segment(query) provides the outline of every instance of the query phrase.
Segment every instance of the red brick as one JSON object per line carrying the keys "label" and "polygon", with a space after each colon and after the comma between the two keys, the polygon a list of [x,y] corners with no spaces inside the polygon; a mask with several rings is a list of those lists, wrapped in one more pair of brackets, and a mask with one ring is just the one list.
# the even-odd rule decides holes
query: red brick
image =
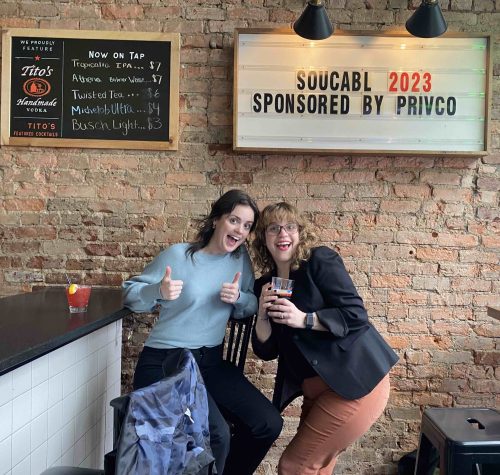
{"label": "red brick", "polygon": [[428,329],[425,323],[419,322],[396,322],[388,324],[388,329],[389,333],[402,333],[406,335],[413,334],[428,334]]}
{"label": "red brick", "polygon": [[448,407],[452,405],[453,399],[451,395],[447,394],[435,393],[426,392],[426,393],[416,393],[413,399],[413,403],[421,407],[427,406],[440,407]]}
{"label": "red brick", "polygon": [[442,161],[442,166],[446,169],[456,168],[461,170],[466,169],[476,169],[478,165],[478,159],[475,157],[444,157],[440,160]]}
{"label": "red brick", "polygon": [[39,199],[5,199],[3,202],[3,206],[6,211],[40,211],[44,209],[46,205],[45,200]]}
{"label": "red brick", "polygon": [[326,172],[300,172],[296,174],[295,183],[299,183],[318,184],[331,183],[332,179],[332,173]]}
{"label": "red brick", "polygon": [[445,172],[441,172],[436,170],[423,170],[420,175],[420,180],[425,183],[425,182],[430,183],[436,185],[460,185],[461,179],[461,175],[458,173]]}
{"label": "red brick", "polygon": [[[196,63],[206,63],[208,60],[208,51],[206,48],[200,49],[202,48],[195,48],[191,49],[183,49],[181,52],[181,60],[183,64]],[[181,81],[181,92],[185,91],[188,92],[195,92],[189,87],[184,87],[185,81]]]}
{"label": "red brick", "polygon": [[197,19],[204,20],[225,20],[226,16],[225,11],[221,9],[216,7],[206,7],[192,6],[186,10],[185,17],[186,19],[197,20]]}
{"label": "red brick", "polygon": [[[296,170],[304,170],[306,167],[306,162],[304,158],[300,156],[280,155],[271,155],[265,158],[265,164],[266,170],[276,170],[278,173],[285,169]],[[333,176],[330,174],[326,174],[331,178]]]}
{"label": "red brick", "polygon": [[412,345],[411,345],[413,349],[438,349],[449,350],[451,346],[451,339],[447,337],[439,336],[413,336],[412,339]]}
{"label": "red brick", "polygon": [[112,199],[137,199],[139,196],[139,191],[138,187],[132,186],[126,184],[120,183],[113,183],[115,184],[99,187],[97,191],[97,195],[99,198]]}
{"label": "red brick", "polygon": [[458,257],[458,252],[454,250],[445,249],[439,248],[427,248],[419,247],[416,251],[416,257],[421,260],[431,261],[439,263],[445,261],[449,261],[456,262]]}
{"label": "red brick", "polygon": [[70,19],[91,18],[99,18],[100,14],[101,13],[96,5],[78,5],[68,4],[66,5],[60,5],[60,17],[66,19]]}
{"label": "red brick", "polygon": [[[438,264],[412,261],[404,260],[397,263],[397,270],[399,273],[416,276],[420,275],[435,276],[438,274],[440,268],[439,268]],[[415,279],[413,282],[416,283]]]}
{"label": "red brick", "polygon": [[269,21],[277,23],[285,23],[290,24],[297,19],[297,13],[292,11],[286,10],[280,8],[278,9],[271,9],[269,12]]}
{"label": "red brick", "polygon": [[459,258],[460,262],[468,263],[489,264],[487,263],[494,264],[498,263],[498,256],[496,252],[486,252],[483,250],[459,250]]}
{"label": "red brick", "polygon": [[451,281],[451,285],[452,289],[456,291],[459,290],[472,292],[473,291],[486,292],[491,291],[491,281],[483,281],[476,278],[466,278],[456,277]]}
{"label": "red brick", "polygon": [[77,184],[72,185],[61,185],[57,186],[57,197],[80,198],[95,198],[97,195],[97,191],[95,186],[89,186]]}
{"label": "red brick", "polygon": [[415,213],[419,211],[421,206],[420,202],[416,201],[389,200],[382,200],[380,204],[380,210],[384,212],[399,213]]}
{"label": "red brick", "polygon": [[262,22],[267,21],[269,17],[267,10],[260,8],[231,7],[228,7],[227,12],[227,20],[238,20],[242,19],[247,21],[252,20]]}
{"label": "red brick", "polygon": [[404,349],[410,347],[411,345],[409,337],[387,335],[385,338],[389,345],[394,349]]}
{"label": "red brick", "polygon": [[17,188],[15,192],[16,196],[23,197],[44,197],[42,198],[55,197],[57,188],[56,185],[45,185],[38,183],[20,183]]}
{"label": "red brick", "polygon": [[490,352],[480,351],[475,352],[474,361],[475,364],[488,365],[496,367],[500,367],[500,351],[492,351]]}
{"label": "red brick", "polygon": [[113,20],[122,19],[140,19],[144,17],[144,11],[142,6],[138,5],[125,5],[122,4],[118,5],[104,5],[101,7],[102,17],[104,19],[109,19]]}
{"label": "red brick", "polygon": [[469,334],[470,328],[468,324],[464,323],[453,322],[451,323],[433,323],[430,327],[431,333],[437,335],[464,335],[464,336]]}
{"label": "red brick", "polygon": [[384,287],[385,288],[406,288],[410,287],[411,282],[411,278],[407,276],[397,275],[372,275],[370,279],[370,285],[376,288]]}
{"label": "red brick", "polygon": [[38,25],[40,29],[58,29],[77,30],[81,28],[81,24],[80,20],[76,18],[70,19],[52,18],[54,19],[41,19]]}
{"label": "red brick", "polygon": [[430,197],[431,193],[431,188],[427,185],[411,185],[407,184],[403,185],[397,184],[394,187],[394,192],[396,196],[404,198],[415,198],[424,199]]}
{"label": "red brick", "polygon": [[477,188],[482,191],[485,191],[483,190],[498,192],[499,190],[499,179],[496,177],[482,177],[477,179]]}
{"label": "red brick", "polygon": [[426,365],[430,363],[431,361],[431,356],[429,352],[427,351],[419,351],[409,350],[405,352],[405,358],[408,362],[408,363],[420,365]]}
{"label": "red brick", "polygon": [[417,169],[426,168],[432,168],[435,164],[435,159],[430,156],[416,156],[414,157],[395,157],[393,163],[393,168],[419,168]]}
{"label": "red brick", "polygon": [[227,126],[232,125],[232,113],[229,111],[225,112],[211,112],[208,116],[208,121],[209,125],[220,126]]}
{"label": "red brick", "polygon": [[248,184],[252,183],[252,174],[249,172],[226,172],[222,173],[215,173],[210,175],[210,182],[217,185],[220,184]]}
{"label": "red brick", "polygon": [[458,293],[454,291],[452,292],[447,292],[440,294],[429,294],[430,305],[434,305],[465,306],[472,304],[472,295],[465,293]]}
{"label": "red brick", "polygon": [[300,212],[314,212],[318,211],[322,212],[333,211],[335,208],[335,204],[330,200],[326,200],[314,199],[306,200],[302,199],[297,203],[297,207]]}
{"label": "red brick", "polygon": [[39,241],[30,241],[26,242],[2,242],[2,252],[10,254],[18,254],[22,255],[28,253],[39,252],[40,247],[42,243]]}
{"label": "red brick", "polygon": [[[161,250],[162,246],[151,246],[153,245],[146,246],[142,243],[138,244],[130,244],[123,247],[123,257],[132,257],[151,258],[156,256]],[[134,268],[138,273],[142,272],[144,265],[141,260],[141,262],[135,264]]]}
{"label": "red brick", "polygon": [[198,113],[190,112],[192,113],[181,113],[179,118],[181,126],[196,127],[202,128],[207,126],[207,117],[206,113],[202,112]]}
{"label": "red brick", "polygon": [[311,156],[310,163],[311,169],[320,170],[324,170],[324,169],[328,170],[339,169],[347,167],[349,163],[349,159],[344,157],[317,156]]}
{"label": "red brick", "polygon": [[57,235],[56,229],[52,227],[31,226],[29,227],[21,227],[14,230],[14,236],[19,239],[33,238],[42,240],[47,239],[56,239]]}
{"label": "red brick", "polygon": [[408,290],[407,291],[393,292],[395,291],[390,292],[388,297],[392,304],[400,303],[398,304],[421,305],[426,305],[429,299],[428,292],[420,292]]}
{"label": "red brick", "polygon": [[495,323],[486,324],[475,326],[473,329],[474,333],[475,333],[480,336],[490,337],[495,338],[500,338],[500,330],[499,326]]}
{"label": "red brick", "polygon": [[496,394],[500,393],[500,381],[486,380],[481,381],[473,380],[471,382],[471,388],[473,392],[484,393]]}
{"label": "red brick", "polygon": [[476,212],[478,220],[479,219],[492,221],[498,219],[500,216],[500,212],[498,208],[478,207]]}
{"label": "red brick", "polygon": [[181,16],[181,10],[180,6],[158,6],[154,5],[152,6],[144,7],[144,18],[158,18],[167,19],[171,18],[175,19]]}
{"label": "red brick", "polygon": [[171,172],[173,173],[168,173],[165,179],[165,184],[187,185],[192,184],[196,185],[197,184],[206,184],[206,179],[203,173],[193,173],[175,172]]}
{"label": "red brick", "polygon": [[500,248],[500,235],[492,235],[490,236],[483,236],[481,239],[483,246],[487,248],[492,248],[496,249]]}
{"label": "red brick", "polygon": [[244,19],[235,20],[226,20],[220,21],[212,20],[208,21],[208,31],[211,33],[228,33],[232,35],[236,28],[243,28],[248,27],[248,22]]}
{"label": "red brick", "polygon": [[355,170],[357,171],[338,171],[334,173],[334,178],[335,182],[342,183],[354,183],[359,184],[371,182],[375,181],[375,176],[374,172],[368,171],[361,171]]}
{"label": "red brick", "polygon": [[59,12],[58,11],[58,7],[55,5],[46,2],[41,5],[38,3],[23,3],[19,5],[20,10],[19,12],[20,16],[25,17],[33,17],[37,18],[44,17],[57,17]]}
{"label": "red brick", "polygon": [[442,201],[447,202],[452,202],[457,201],[463,203],[470,203],[472,200],[472,190],[456,189],[444,189],[446,188],[437,189],[435,188],[432,193],[433,199]]}
{"label": "red brick", "polygon": [[38,20],[34,18],[30,19],[31,18],[21,18],[15,17],[6,17],[0,18],[0,28],[34,28],[38,27]]}
{"label": "red brick", "polygon": [[417,244],[433,244],[437,243],[437,233],[425,232],[401,231],[396,234],[396,242],[400,243]]}
{"label": "red brick", "polygon": [[99,244],[89,244],[84,247],[84,250],[87,255],[98,256],[117,256],[121,254],[120,246],[118,243],[110,244]]}
{"label": "red brick", "polygon": [[377,201],[355,200],[339,201],[337,207],[340,210],[348,212],[368,212],[368,213],[377,211],[379,208]]}
{"label": "red brick", "polygon": [[482,158],[483,162],[486,163],[494,165],[496,164],[500,164],[500,153],[492,153],[494,154],[490,154]]}

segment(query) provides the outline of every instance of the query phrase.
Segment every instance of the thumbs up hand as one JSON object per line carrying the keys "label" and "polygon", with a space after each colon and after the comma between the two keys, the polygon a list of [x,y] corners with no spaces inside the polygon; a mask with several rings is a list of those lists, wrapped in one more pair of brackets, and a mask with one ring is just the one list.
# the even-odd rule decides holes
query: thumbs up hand
{"label": "thumbs up hand", "polygon": [[165,274],[161,282],[160,292],[164,300],[173,300],[177,299],[180,295],[182,290],[183,282],[182,280],[173,280],[171,277],[172,271],[170,267],[171,266],[167,266]]}
{"label": "thumbs up hand", "polygon": [[226,303],[233,304],[238,300],[240,295],[239,288],[239,280],[241,276],[241,272],[237,272],[234,277],[232,283],[223,283],[220,295],[221,300]]}

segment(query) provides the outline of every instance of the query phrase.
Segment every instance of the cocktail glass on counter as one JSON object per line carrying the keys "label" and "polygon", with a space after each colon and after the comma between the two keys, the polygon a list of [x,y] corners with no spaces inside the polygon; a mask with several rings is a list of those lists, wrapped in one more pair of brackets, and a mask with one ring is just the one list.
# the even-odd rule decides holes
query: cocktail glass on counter
{"label": "cocktail glass on counter", "polygon": [[70,313],[76,313],[87,312],[88,304],[91,292],[91,285],[71,284],[66,287],[66,292],[69,308]]}

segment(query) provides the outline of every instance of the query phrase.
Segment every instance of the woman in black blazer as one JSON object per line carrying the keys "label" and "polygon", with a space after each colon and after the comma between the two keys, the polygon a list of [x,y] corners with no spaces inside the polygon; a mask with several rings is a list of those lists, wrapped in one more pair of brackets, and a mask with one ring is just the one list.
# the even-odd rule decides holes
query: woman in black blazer
{"label": "woman in black blazer", "polygon": [[[383,412],[389,396],[389,370],[399,359],[369,321],[364,305],[339,255],[328,247],[314,247],[315,238],[309,224],[292,205],[283,202],[267,206],[263,211],[257,227],[253,247],[256,266],[265,274],[255,282],[255,295],[260,296],[257,322],[252,337],[253,348],[256,355],[265,360],[279,358],[273,402],[281,411],[300,394],[304,396],[299,426],[296,434],[280,458],[278,475],[331,475],[339,453],[364,434]],[[278,298],[271,290],[271,276],[294,279],[292,299]]]}

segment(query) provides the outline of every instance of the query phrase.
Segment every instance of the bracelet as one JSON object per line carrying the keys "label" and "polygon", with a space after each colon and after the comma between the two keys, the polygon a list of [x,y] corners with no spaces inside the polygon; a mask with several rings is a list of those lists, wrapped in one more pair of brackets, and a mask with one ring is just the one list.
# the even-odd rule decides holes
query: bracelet
{"label": "bracelet", "polygon": [[262,318],[258,317],[257,316],[257,320],[266,321],[270,320],[269,319],[269,317]]}

